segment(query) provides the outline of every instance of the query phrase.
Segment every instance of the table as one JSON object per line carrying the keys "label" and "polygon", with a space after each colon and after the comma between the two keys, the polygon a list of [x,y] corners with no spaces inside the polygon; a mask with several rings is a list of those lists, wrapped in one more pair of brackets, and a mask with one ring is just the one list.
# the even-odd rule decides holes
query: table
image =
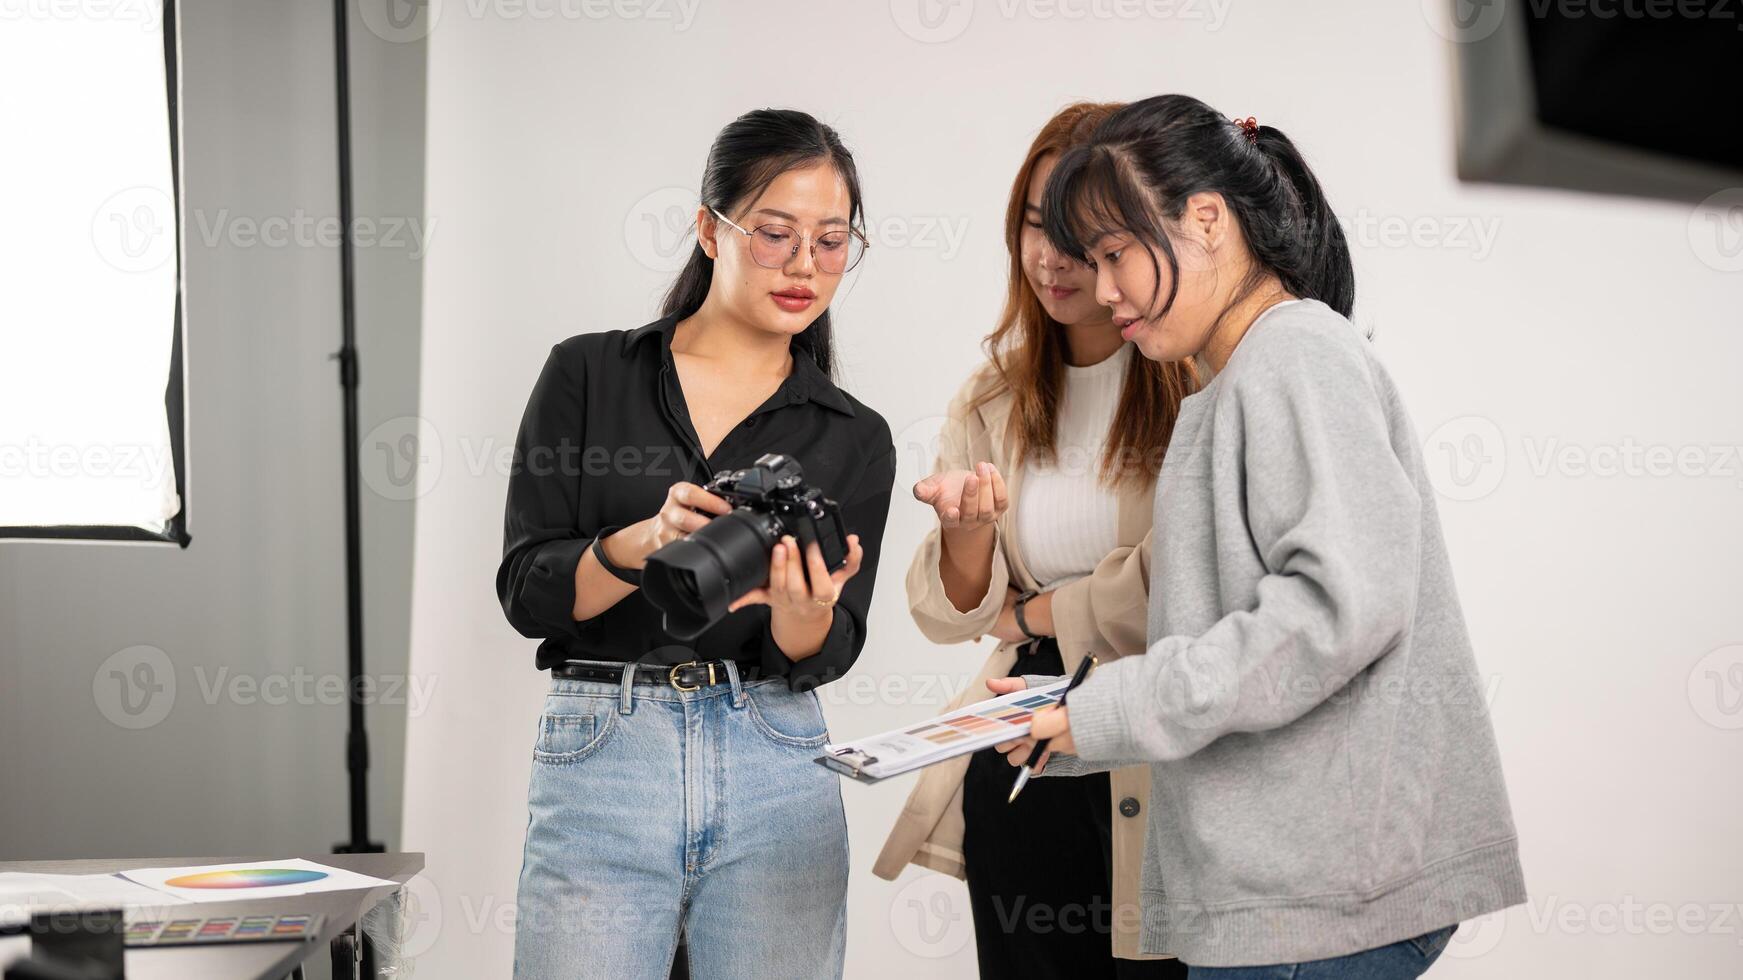
{"label": "table", "polygon": [[[128,948],[125,959],[127,980],[276,980],[294,974],[305,959],[327,949],[336,939],[342,939],[373,906],[392,896],[425,865],[422,853],[279,855],[244,857],[213,857],[0,862],[0,872],[71,874],[104,874],[140,868],[227,864],[297,857],[395,882],[399,885],[312,893],[298,897],[205,903],[187,907],[206,917],[252,914],[303,912],[325,916],[316,942],[281,942],[182,947]],[[15,957],[29,954],[28,937],[12,941],[0,940],[0,971]]]}

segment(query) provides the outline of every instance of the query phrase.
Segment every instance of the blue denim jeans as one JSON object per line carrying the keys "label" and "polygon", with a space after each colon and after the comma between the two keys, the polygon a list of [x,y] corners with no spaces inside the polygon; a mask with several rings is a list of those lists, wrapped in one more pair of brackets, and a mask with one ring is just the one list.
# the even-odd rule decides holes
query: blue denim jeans
{"label": "blue denim jeans", "polygon": [[698,977],[839,978],[843,971],[848,843],[839,779],[812,759],[828,736],[815,693],[793,693],[779,677],[743,683],[732,669],[728,683],[683,692],[669,685],[553,678],[539,723],[529,795],[529,823],[519,884],[514,976],[519,980],[665,979],[683,929],[691,974]]}
{"label": "blue denim jeans", "polygon": [[1193,966],[1189,968],[1188,980],[1411,980],[1422,975],[1444,950],[1458,927],[1454,924],[1407,940],[1345,956],[1300,963],[1262,966],[1211,968]]}

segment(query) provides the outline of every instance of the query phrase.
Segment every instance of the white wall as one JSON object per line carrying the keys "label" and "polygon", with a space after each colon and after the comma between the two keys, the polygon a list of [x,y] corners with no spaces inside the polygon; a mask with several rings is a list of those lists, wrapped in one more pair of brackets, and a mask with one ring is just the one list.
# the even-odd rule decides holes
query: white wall
{"label": "white wall", "polygon": [[[836,125],[858,155],[877,248],[836,307],[849,389],[887,416],[904,449],[903,484],[917,477],[922,444],[993,322],[1002,286],[1001,214],[1011,175],[1035,129],[1063,102],[1183,91],[1292,133],[1305,148],[1356,239],[1360,309],[1444,469],[1443,515],[1494,710],[1533,901],[1462,935],[1435,975],[1458,977],[1728,977],[1743,963],[1743,911],[1719,920],[1715,903],[1739,901],[1743,688],[1739,597],[1743,464],[1695,476],[1588,475],[1563,459],[1539,469],[1542,450],[1743,445],[1739,276],[1700,261],[1707,226],[1686,207],[1457,185],[1452,177],[1450,52],[1415,3],[1181,3],[1171,17],[1061,19],[1054,4],[957,3],[930,34],[913,3],[766,3],[752,16],[705,4],[685,23],[676,4],[616,8],[643,12],[589,20],[582,5],[447,4],[430,35],[428,210],[442,227],[428,261],[421,413],[441,451],[441,471],[421,499],[413,612],[414,670],[439,677],[443,695],[409,730],[405,846],[430,852],[418,970],[429,977],[506,976],[533,726],[544,681],[495,601],[507,448],[546,347],[575,332],[632,327],[649,320],[677,239],[652,233],[698,178],[711,136],[737,113],[766,104],[806,108]],[[962,887],[913,870],[893,885],[868,871],[910,784],[844,787],[851,830],[850,977],[962,978],[975,969]],[[906,617],[900,578],[929,514],[896,495],[867,648],[854,677],[823,692],[833,732],[873,732],[934,713],[980,662],[976,650],[929,646]]]}
{"label": "white wall", "polygon": [[[346,675],[339,377],[329,356],[340,344],[337,249],[307,234],[268,244],[269,223],[336,218],[335,102],[331,5],[183,0],[178,6],[182,39],[184,220],[190,547],[26,541],[0,541],[0,859],[322,853],[348,836],[343,701],[329,686]],[[387,43],[357,24],[353,40],[355,197],[358,216],[422,218],[423,45]],[[362,428],[411,412],[416,400],[420,289],[415,252],[383,237],[357,254]],[[369,672],[384,679],[404,674],[408,638],[412,504],[365,492],[366,643]],[[404,703],[371,707],[373,835],[397,844]],[[137,655],[157,693],[132,688],[132,713],[109,669]],[[379,464],[365,469],[372,487],[392,488]],[[143,5],[106,5],[131,17]]]}

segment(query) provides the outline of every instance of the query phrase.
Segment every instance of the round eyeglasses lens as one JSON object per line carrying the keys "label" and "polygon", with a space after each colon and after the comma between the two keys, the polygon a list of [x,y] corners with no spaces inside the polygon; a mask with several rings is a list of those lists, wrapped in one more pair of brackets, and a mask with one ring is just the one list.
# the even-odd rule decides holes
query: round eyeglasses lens
{"label": "round eyeglasses lens", "polygon": [[[840,274],[852,268],[863,255],[864,244],[858,236],[844,230],[832,230],[821,235],[814,241],[814,255],[817,268],[826,274]],[[751,235],[752,256],[759,265],[768,268],[783,268],[795,254],[795,248],[803,243],[803,239],[795,229],[782,225],[764,225],[757,228]]]}

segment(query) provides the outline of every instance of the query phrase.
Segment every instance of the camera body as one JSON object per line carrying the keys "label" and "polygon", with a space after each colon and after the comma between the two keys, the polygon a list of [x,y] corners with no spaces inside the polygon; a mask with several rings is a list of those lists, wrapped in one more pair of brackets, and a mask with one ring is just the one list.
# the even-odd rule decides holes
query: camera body
{"label": "camera body", "polygon": [[704,488],[731,503],[735,511],[744,510],[750,518],[764,523],[770,549],[784,535],[791,535],[805,548],[814,540],[820,545],[824,562],[831,571],[840,568],[847,558],[848,544],[838,505],[818,488],[804,484],[802,466],[791,457],[781,454],[764,454],[749,468],[719,473]]}
{"label": "camera body", "polygon": [[767,581],[770,551],[784,536],[791,535],[807,553],[812,541],[818,544],[825,564],[832,572],[845,564],[848,553],[847,531],[837,503],[825,496],[820,488],[805,484],[801,464],[789,455],[763,454],[751,467],[718,473],[704,488],[729,502],[734,509],[687,536],[664,546],[649,555],[641,586],[646,597],[663,612],[666,631],[679,639],[693,639],[724,617],[731,602]]}

